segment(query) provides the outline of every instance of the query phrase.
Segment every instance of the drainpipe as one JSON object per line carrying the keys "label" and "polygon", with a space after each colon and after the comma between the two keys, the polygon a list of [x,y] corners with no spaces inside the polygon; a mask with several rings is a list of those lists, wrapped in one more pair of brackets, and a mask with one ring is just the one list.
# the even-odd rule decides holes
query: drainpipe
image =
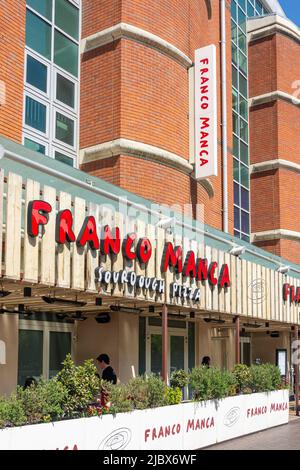
{"label": "drainpipe", "polygon": [[222,138],[222,162],[223,168],[222,172],[223,180],[222,184],[223,194],[223,231],[228,234],[228,186],[227,163],[227,99],[226,66],[226,0],[220,0],[220,12],[221,34],[221,84],[222,106],[221,116]]}

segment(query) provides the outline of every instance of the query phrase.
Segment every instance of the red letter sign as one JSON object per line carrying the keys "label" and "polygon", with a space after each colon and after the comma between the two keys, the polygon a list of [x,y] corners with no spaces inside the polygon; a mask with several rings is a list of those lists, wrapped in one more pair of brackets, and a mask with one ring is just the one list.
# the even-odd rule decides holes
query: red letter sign
{"label": "red letter sign", "polygon": [[184,268],[184,273],[183,271],[184,276],[189,277],[196,277],[196,268],[195,255],[193,251],[189,251],[187,255]]}
{"label": "red letter sign", "polygon": [[151,256],[152,252],[152,248],[151,243],[148,238],[143,238],[139,240],[139,241],[137,249],[138,258],[140,262],[141,263],[146,264],[149,260]]}
{"label": "red letter sign", "polygon": [[220,280],[219,283],[220,287],[230,287],[230,279],[228,265],[226,264],[225,263],[222,267],[220,276]]}
{"label": "red letter sign", "polygon": [[57,215],[56,226],[56,242],[60,244],[64,244],[67,240],[69,243],[75,241],[75,237],[74,233],[72,229],[73,219],[71,211],[68,209],[60,211]]}
{"label": "red letter sign", "polygon": [[97,233],[95,218],[93,216],[90,216],[86,217],[83,225],[79,235],[77,239],[77,243],[78,245],[84,247],[88,242],[92,249],[97,250],[99,249],[99,239]]}
{"label": "red letter sign", "polygon": [[104,232],[102,244],[102,248],[103,254],[108,255],[110,251],[114,254],[118,254],[120,250],[120,234],[119,229],[117,226],[115,229],[115,240],[113,237],[110,229],[108,225],[107,224],[104,228]]}
{"label": "red letter sign", "polygon": [[175,247],[175,251],[174,251],[172,242],[168,242],[165,247],[165,259],[163,267],[163,272],[166,272],[169,266],[169,265],[175,267],[176,272],[181,273],[182,271],[182,250],[180,246]]}
{"label": "red letter sign", "polygon": [[30,201],[28,205],[27,222],[27,230],[29,235],[33,237],[38,236],[39,230],[39,225],[46,225],[48,222],[48,214],[53,210],[50,204],[44,201],[38,200]]}
{"label": "red letter sign", "polygon": [[212,285],[216,285],[217,283],[218,282],[216,277],[215,276],[215,271],[217,267],[218,266],[216,262],[212,262],[210,266],[209,273],[209,280]]}
{"label": "red letter sign", "polygon": [[131,251],[131,248],[134,247],[134,243],[136,239],[136,234],[134,233],[132,233],[128,235],[126,241],[124,241],[123,246],[123,252],[125,257],[129,260],[133,260],[137,257],[136,256],[135,252]]}

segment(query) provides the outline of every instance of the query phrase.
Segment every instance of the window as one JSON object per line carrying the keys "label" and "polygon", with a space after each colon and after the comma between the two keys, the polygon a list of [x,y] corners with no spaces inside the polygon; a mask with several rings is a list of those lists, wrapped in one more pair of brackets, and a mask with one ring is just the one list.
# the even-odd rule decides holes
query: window
{"label": "window", "polygon": [[40,54],[47,59],[51,59],[51,29],[50,25],[40,18],[31,12],[32,11],[27,10],[26,17],[26,45]]}
{"label": "window", "polygon": [[36,11],[45,17],[46,19],[51,20],[52,14],[52,0],[27,0],[27,5],[31,7]]}
{"label": "window", "polygon": [[73,158],[67,156],[61,153],[56,151],[55,154],[55,159],[70,166],[73,166],[74,164]]}
{"label": "window", "polygon": [[79,35],[79,11],[76,7],[66,0],[55,0],[55,25],[62,29],[66,33],[78,41]]}
{"label": "window", "polygon": [[26,78],[26,82],[36,88],[47,94],[47,66],[46,66],[31,56],[27,54],[27,63]]}
{"label": "window", "polygon": [[57,139],[71,146],[75,145],[74,144],[74,121],[58,112],[56,114],[56,130],[55,135],[56,139]]}
{"label": "window", "polygon": [[30,97],[26,95],[25,114],[25,124],[41,132],[46,133],[46,106]]}
{"label": "window", "polygon": [[28,138],[26,138],[25,137],[24,142],[25,147],[31,150],[44,154],[46,153],[46,148],[45,146],[34,141]]}
{"label": "window", "polygon": [[75,104],[75,84],[66,78],[59,74],[57,74],[56,98],[63,103],[71,107],[72,108],[74,108]]}
{"label": "window", "polygon": [[51,157],[70,165],[76,165],[78,140],[75,135],[78,128],[78,82],[80,27],[80,18],[79,1],[71,0],[26,0],[26,68],[24,76],[25,84],[25,98],[23,132],[24,145],[40,153],[46,153]]}
{"label": "window", "polygon": [[59,323],[53,322],[34,320],[28,320],[19,319],[19,339],[18,382],[19,385],[24,385],[26,377],[32,376],[37,379],[42,376],[46,379],[52,378],[61,370],[63,361],[68,353],[73,353],[72,339],[76,326],[72,324]]}
{"label": "window", "polygon": [[78,74],[78,45],[77,45],[58,31],[55,31],[54,48],[54,62],[59,66],[69,72],[75,76],[79,75]]}

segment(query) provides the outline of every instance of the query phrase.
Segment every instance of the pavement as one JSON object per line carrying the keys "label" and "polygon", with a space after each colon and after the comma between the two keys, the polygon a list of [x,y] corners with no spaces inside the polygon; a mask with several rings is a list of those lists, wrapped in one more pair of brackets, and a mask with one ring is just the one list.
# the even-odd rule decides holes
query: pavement
{"label": "pavement", "polygon": [[281,426],[264,431],[215,445],[205,449],[206,450],[300,450],[300,417],[290,416],[290,422],[286,425]]}

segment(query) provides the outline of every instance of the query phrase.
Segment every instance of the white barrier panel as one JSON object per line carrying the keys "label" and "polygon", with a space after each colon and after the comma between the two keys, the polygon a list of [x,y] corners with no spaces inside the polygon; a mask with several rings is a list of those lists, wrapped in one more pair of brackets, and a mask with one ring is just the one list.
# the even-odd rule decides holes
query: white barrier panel
{"label": "white barrier panel", "polygon": [[289,409],[289,394],[287,390],[231,397],[219,401],[193,402],[159,408],[135,411],[131,413],[121,413],[115,416],[109,415],[91,418],[87,418],[12,428],[0,429],[0,450],[46,449],[51,450],[135,450],[141,449],[150,450],[160,449],[169,450],[193,450],[272,427],[288,423]]}

